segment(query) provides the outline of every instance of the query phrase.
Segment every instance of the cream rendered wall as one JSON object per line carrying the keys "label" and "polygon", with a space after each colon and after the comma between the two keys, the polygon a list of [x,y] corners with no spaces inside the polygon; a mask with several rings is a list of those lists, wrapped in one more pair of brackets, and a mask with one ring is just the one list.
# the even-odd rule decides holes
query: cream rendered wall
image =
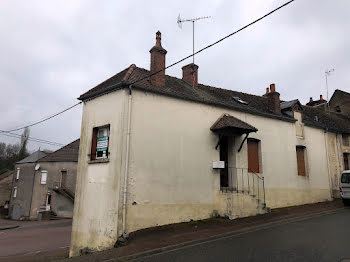
{"label": "cream rendered wall", "polygon": [[[259,131],[249,136],[260,140],[262,174],[265,178],[267,207],[278,207],[322,201],[330,199],[329,182],[324,135],[322,130],[306,127],[304,131],[305,139],[297,139],[295,123],[287,122],[236,111],[133,90],[132,101],[129,170],[127,184],[127,198],[126,231],[131,232],[142,228],[185,221],[208,218],[215,212],[232,217],[245,216],[260,213],[260,209],[248,197],[238,197],[233,194],[220,192],[220,171],[212,169],[212,161],[219,160],[219,150],[215,149],[218,139],[217,135],[210,131],[210,127],[223,113],[227,113],[255,126]],[[122,208],[126,128],[127,118],[127,90],[110,93],[84,103],[79,156],[77,183],[70,256],[79,255],[79,250],[86,247],[96,250],[106,249],[112,247],[118,236],[122,234]],[[110,161],[106,163],[88,164],[91,143],[92,127],[110,124]],[[307,146],[307,155],[308,177],[297,177],[296,145],[301,144]],[[238,167],[247,167],[247,144],[245,143],[240,153],[236,153],[243,136],[231,141],[230,155],[236,152],[232,164]]]}
{"label": "cream rendered wall", "polygon": [[[118,235],[118,211],[120,183],[124,151],[123,137],[125,133],[124,126],[127,97],[125,90],[119,90],[94,99],[84,103],[80,142],[77,181],[72,232],[70,255],[73,256],[79,255],[80,249],[85,248],[90,248],[96,250],[105,249],[114,245]],[[109,158],[109,162],[105,163],[89,163],[92,137],[92,131],[93,127],[103,126],[110,123]]]}
{"label": "cream rendered wall", "polygon": [[[305,127],[305,139],[297,139],[295,123],[286,122],[225,109],[138,91],[133,92],[133,107],[132,112],[130,168],[128,186],[127,230],[131,232],[138,229],[147,227],[210,217],[213,211],[219,209],[218,204],[223,200],[219,182],[220,176],[219,171],[212,169],[212,160],[219,160],[219,150],[214,150],[219,138],[210,129],[211,125],[225,112],[255,126],[260,131],[250,136],[261,140],[261,150],[262,174],[265,178],[267,206],[272,207],[278,207],[330,200],[329,182],[324,135],[323,130]],[[307,155],[308,177],[298,177],[297,172],[296,146],[302,144],[307,147]],[[236,154],[236,167],[247,167],[247,146],[245,142],[241,152]],[[234,144],[238,147],[243,137],[239,137]]]}

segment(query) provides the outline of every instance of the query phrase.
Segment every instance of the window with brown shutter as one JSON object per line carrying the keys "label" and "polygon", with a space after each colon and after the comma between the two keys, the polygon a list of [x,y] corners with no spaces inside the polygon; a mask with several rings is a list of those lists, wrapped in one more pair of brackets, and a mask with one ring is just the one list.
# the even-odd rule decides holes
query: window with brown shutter
{"label": "window with brown shutter", "polygon": [[259,143],[260,141],[256,139],[249,139],[247,140],[248,150],[248,172],[260,173],[259,156]]}
{"label": "window with brown shutter", "polygon": [[109,125],[106,126],[93,128],[92,141],[91,146],[91,150],[90,159],[93,160],[103,158],[108,158],[109,152],[108,154],[109,142]]}
{"label": "window with brown shutter", "polygon": [[301,146],[297,146],[296,149],[297,162],[298,174],[300,176],[306,176],[305,156],[305,147]]}

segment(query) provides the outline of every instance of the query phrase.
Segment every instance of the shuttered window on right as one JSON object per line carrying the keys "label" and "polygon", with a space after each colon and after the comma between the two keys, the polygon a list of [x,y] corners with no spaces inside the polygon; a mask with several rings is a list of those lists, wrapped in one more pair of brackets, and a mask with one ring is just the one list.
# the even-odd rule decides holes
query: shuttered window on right
{"label": "shuttered window on right", "polygon": [[296,152],[297,162],[298,176],[307,176],[306,167],[306,147],[302,146],[296,146]]}

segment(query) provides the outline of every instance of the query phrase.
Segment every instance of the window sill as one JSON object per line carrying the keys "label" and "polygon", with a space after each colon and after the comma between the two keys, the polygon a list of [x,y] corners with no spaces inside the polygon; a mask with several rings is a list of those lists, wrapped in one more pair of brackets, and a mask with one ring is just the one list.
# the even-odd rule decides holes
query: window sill
{"label": "window sill", "polygon": [[109,159],[107,158],[102,158],[104,159],[100,159],[90,160],[89,159],[88,164],[93,164],[104,163],[108,163],[109,161]]}

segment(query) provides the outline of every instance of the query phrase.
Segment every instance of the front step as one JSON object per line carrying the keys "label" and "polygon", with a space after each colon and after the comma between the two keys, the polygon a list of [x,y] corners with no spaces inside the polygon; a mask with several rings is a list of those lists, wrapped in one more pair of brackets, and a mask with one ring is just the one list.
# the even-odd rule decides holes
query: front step
{"label": "front step", "polygon": [[223,216],[227,216],[231,219],[242,217],[254,216],[260,214],[264,214],[270,211],[260,200],[255,198],[250,195],[246,194],[242,194],[234,192],[229,193],[219,192],[218,198],[219,214]]}

